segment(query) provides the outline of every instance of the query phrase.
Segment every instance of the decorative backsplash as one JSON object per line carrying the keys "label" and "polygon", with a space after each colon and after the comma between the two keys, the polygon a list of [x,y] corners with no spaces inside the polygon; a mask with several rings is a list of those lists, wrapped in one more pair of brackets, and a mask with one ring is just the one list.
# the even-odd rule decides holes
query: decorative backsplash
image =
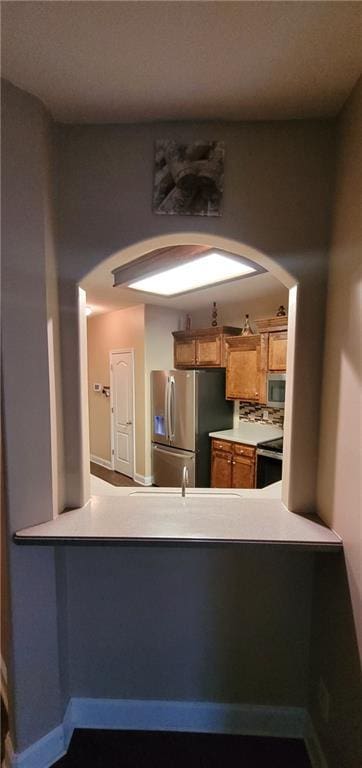
{"label": "decorative backsplash", "polygon": [[[284,416],[284,409],[271,408],[266,406],[261,406],[254,403],[242,401],[244,402],[239,402],[239,421],[257,422],[267,424],[271,424],[283,428]],[[267,411],[268,418],[263,417]]]}

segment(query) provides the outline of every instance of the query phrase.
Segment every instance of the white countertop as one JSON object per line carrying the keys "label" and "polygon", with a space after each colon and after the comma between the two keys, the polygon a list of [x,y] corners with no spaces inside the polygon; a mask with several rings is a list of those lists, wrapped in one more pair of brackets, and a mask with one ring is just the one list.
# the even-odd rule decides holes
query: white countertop
{"label": "white countertop", "polygon": [[222,439],[245,444],[255,446],[262,442],[279,438],[283,436],[283,430],[278,427],[257,422],[241,422],[238,428],[209,433],[210,438],[211,437]]}
{"label": "white countertop", "polygon": [[309,548],[338,551],[342,545],[340,538],[316,517],[305,517],[289,512],[280,501],[280,483],[266,489],[252,490],[188,489],[184,500],[178,489],[136,488],[117,488],[117,494],[106,496],[93,496],[84,507],[61,514],[52,521],[18,531],[14,538],[17,543],[28,544],[105,543],[132,544],[159,543],[176,544],[219,543],[240,544],[251,543],[297,545]]}

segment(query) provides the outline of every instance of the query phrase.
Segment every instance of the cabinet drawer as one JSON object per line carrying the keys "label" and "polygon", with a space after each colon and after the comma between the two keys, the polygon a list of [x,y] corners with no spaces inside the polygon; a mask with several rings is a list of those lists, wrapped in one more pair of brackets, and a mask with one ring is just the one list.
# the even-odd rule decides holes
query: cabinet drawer
{"label": "cabinet drawer", "polygon": [[247,457],[250,458],[254,458],[255,456],[255,448],[253,447],[247,446],[243,444],[234,443],[234,453],[238,455],[242,455]]}
{"label": "cabinet drawer", "polygon": [[230,442],[217,440],[213,439],[212,444],[212,449],[215,450],[221,451],[232,452],[232,443]]}

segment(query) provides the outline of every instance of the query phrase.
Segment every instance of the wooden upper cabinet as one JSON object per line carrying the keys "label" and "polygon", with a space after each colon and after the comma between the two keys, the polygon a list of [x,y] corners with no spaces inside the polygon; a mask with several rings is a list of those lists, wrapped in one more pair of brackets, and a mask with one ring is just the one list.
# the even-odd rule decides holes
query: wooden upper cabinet
{"label": "wooden upper cabinet", "polygon": [[195,340],[191,339],[192,340],[187,340],[175,342],[174,347],[174,361],[175,367],[194,366],[196,362],[196,344]]}
{"label": "wooden upper cabinet", "polygon": [[260,335],[254,335],[226,339],[227,356],[226,369],[226,399],[237,399],[255,402],[260,402],[261,388],[261,340]]}
{"label": "wooden upper cabinet", "polygon": [[205,366],[215,366],[220,367],[222,363],[221,356],[221,335],[214,337],[210,337],[206,336],[198,339],[196,339],[196,365]]}
{"label": "wooden upper cabinet", "polygon": [[287,353],[287,331],[282,332],[274,332],[269,334],[268,371],[286,371]]}
{"label": "wooden upper cabinet", "polygon": [[226,335],[239,335],[241,332],[241,328],[237,328],[222,326],[218,326],[210,328],[173,332],[174,340],[174,362],[175,368],[218,367],[225,367],[225,339]]}

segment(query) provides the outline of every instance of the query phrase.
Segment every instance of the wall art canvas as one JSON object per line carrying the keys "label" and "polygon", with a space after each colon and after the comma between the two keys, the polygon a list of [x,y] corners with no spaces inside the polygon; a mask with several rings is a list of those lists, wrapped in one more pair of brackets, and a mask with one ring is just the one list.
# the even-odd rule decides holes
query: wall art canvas
{"label": "wall art canvas", "polygon": [[158,214],[208,216],[220,216],[223,190],[224,162],[225,147],[223,142],[213,141],[198,141],[188,144],[180,144],[176,140],[156,140],[155,149],[155,169],[153,199],[153,211]]}

